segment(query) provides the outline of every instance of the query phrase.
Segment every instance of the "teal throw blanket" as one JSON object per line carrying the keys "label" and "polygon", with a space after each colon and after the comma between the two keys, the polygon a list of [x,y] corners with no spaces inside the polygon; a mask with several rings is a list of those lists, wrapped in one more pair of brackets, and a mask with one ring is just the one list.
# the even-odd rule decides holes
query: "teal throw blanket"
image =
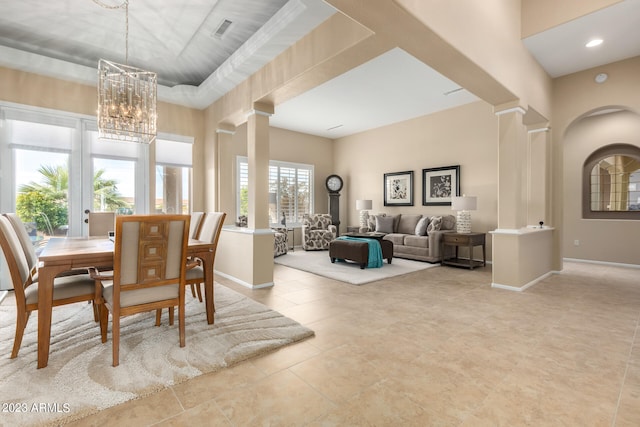
{"label": "teal throw blanket", "polygon": [[344,240],[363,241],[368,242],[368,247],[369,251],[367,268],[378,268],[382,267],[383,263],[382,253],[381,246],[378,240],[374,239],[350,237],[351,236],[341,236],[336,239]]}

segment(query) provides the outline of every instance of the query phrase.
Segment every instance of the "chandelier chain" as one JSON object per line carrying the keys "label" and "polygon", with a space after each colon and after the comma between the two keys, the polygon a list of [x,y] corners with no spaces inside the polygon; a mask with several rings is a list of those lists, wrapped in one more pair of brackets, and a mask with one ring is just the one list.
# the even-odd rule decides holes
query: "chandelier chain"
{"label": "chandelier chain", "polygon": [[112,5],[108,5],[104,3],[99,0],[93,0],[93,2],[103,8],[112,10],[124,8],[125,10],[125,64],[129,65],[128,64],[128,47],[129,25],[129,14],[128,12],[129,0],[124,0],[121,4],[113,6]]}

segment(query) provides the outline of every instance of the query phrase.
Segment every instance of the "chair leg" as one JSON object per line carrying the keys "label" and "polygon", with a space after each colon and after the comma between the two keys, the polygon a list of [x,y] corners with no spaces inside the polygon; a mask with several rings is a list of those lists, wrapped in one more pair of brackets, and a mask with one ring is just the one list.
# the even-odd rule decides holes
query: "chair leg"
{"label": "chair leg", "polygon": [[169,312],[169,324],[171,327],[174,323],[174,307],[170,307],[168,308]]}
{"label": "chair leg", "polygon": [[162,309],[157,309],[156,312],[156,321],[155,326],[159,326],[161,325],[161,321]]}
{"label": "chair leg", "polygon": [[194,286],[194,284],[190,284],[192,295],[195,299],[196,296],[195,284]]}
{"label": "chair leg", "polygon": [[94,316],[94,322],[99,322],[99,308],[95,301],[90,301],[90,303],[92,303],[93,312]]}
{"label": "chair leg", "polygon": [[102,343],[106,343],[107,339],[107,328],[109,312],[108,308],[103,304],[99,308],[100,321],[101,341]]}
{"label": "chair leg", "polygon": [[[197,295],[198,295],[199,302],[202,302],[203,300],[201,286],[200,282],[199,284],[194,285],[196,286]],[[192,286],[194,286],[193,284]]]}
{"label": "chair leg", "polygon": [[16,321],[16,328],[15,332],[14,343],[10,359],[11,358],[16,358],[20,349],[25,327],[28,319],[28,313],[18,314]]}
{"label": "chair leg", "polygon": [[[180,347],[184,347],[185,345],[185,304],[183,300],[178,307],[179,317],[179,331]],[[170,309],[173,310],[173,308]]]}
{"label": "chair leg", "polygon": [[112,317],[112,342],[113,346],[112,349],[113,367],[117,367],[119,364],[119,349],[120,327],[120,316],[113,314]]}

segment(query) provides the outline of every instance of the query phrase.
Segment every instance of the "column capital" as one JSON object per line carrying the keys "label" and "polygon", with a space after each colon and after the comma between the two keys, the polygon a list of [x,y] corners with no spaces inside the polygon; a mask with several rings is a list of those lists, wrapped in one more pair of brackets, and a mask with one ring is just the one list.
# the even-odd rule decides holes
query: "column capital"
{"label": "column capital", "polygon": [[247,113],[247,117],[254,115],[260,115],[264,116],[269,117],[274,114],[274,108],[273,104],[269,104],[265,103],[255,102],[252,109]]}
{"label": "column capital", "polygon": [[521,104],[519,100],[516,100],[505,103],[497,105],[494,105],[493,109],[495,115],[499,116],[501,115],[515,112],[524,115],[527,113],[527,107]]}
{"label": "column capital", "polygon": [[225,134],[234,135],[236,131],[236,127],[234,125],[227,123],[219,123],[218,128],[217,126],[216,133],[219,134]]}
{"label": "column capital", "polygon": [[548,127],[543,127],[528,129],[528,133],[530,134],[546,132],[550,131],[550,127],[546,126]]}

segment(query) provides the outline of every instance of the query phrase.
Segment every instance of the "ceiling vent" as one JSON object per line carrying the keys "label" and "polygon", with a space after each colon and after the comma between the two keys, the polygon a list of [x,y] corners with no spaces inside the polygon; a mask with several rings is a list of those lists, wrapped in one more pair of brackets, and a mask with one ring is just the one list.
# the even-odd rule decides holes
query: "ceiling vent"
{"label": "ceiling vent", "polygon": [[220,39],[222,38],[232,24],[232,21],[225,19],[224,19],[217,29],[213,35],[213,37]]}

